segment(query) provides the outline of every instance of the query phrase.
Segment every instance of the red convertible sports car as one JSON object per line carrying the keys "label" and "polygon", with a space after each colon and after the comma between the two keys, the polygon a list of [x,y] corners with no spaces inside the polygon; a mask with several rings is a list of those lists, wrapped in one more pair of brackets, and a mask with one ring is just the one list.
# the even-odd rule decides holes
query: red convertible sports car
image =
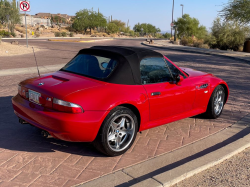
{"label": "red convertible sports car", "polygon": [[179,68],[166,57],[159,53],[145,48],[109,46],[98,46],[80,50],[78,54],[67,64],[63,68],[56,72],[33,78],[22,81],[18,86],[18,93],[12,100],[14,111],[21,123],[27,123],[42,129],[45,134],[49,134],[54,137],[62,140],[76,142],[93,142],[97,149],[110,156],[116,156],[124,153],[130,148],[134,141],[138,132],[178,120],[204,113],[210,118],[218,118],[221,114],[229,95],[229,90],[226,82],[218,78],[211,74],[187,68]]}

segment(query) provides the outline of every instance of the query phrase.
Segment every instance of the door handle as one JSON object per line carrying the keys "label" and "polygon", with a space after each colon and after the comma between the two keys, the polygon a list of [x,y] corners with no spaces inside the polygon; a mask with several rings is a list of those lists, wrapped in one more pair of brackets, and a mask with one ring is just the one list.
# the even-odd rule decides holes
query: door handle
{"label": "door handle", "polygon": [[154,92],[150,94],[153,96],[160,95],[161,95],[161,92]]}

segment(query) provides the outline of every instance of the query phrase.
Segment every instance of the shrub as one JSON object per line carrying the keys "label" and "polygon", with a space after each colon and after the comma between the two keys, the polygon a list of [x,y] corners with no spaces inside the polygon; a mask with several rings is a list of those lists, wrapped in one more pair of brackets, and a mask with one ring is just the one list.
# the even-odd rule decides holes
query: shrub
{"label": "shrub", "polygon": [[21,34],[21,38],[24,38],[24,34]]}
{"label": "shrub", "polygon": [[95,34],[99,37],[103,37],[103,33],[97,33]]}
{"label": "shrub", "polygon": [[61,37],[62,36],[61,32],[55,32],[55,37]]}
{"label": "shrub", "polygon": [[15,29],[19,32],[23,34],[26,34],[26,31],[24,27],[22,27],[16,26]]}
{"label": "shrub", "polygon": [[69,36],[72,37],[74,37],[74,33],[72,32],[70,32]]}
{"label": "shrub", "polygon": [[61,35],[63,37],[67,37],[67,33],[66,32],[62,32]]}
{"label": "shrub", "polygon": [[107,26],[107,31],[110,35],[110,33],[114,34],[112,33],[117,33],[119,30],[118,26],[114,23],[110,22]]}
{"label": "shrub", "polygon": [[194,41],[193,46],[194,47],[202,48],[203,43],[204,45],[204,40],[200,39],[202,40],[198,40]]}
{"label": "shrub", "polygon": [[181,40],[181,44],[185,46],[192,46],[194,44],[194,40],[193,37],[183,37]]}
{"label": "shrub", "polygon": [[39,32],[35,32],[35,36],[38,37],[40,37],[40,33]]}
{"label": "shrub", "polygon": [[207,44],[203,44],[199,46],[199,48],[210,49],[209,45]]}
{"label": "shrub", "polygon": [[108,34],[107,33],[103,33],[103,37],[108,37]]}
{"label": "shrub", "polygon": [[166,32],[166,33],[162,35],[163,37],[169,39],[171,36],[171,34]]}
{"label": "shrub", "polygon": [[218,18],[214,20],[212,28],[211,27],[212,34],[215,38],[216,40],[215,44],[212,45],[213,48],[217,48],[225,50],[230,49],[236,50],[236,52],[239,48],[239,47],[243,45],[245,41],[245,39],[249,33],[249,27],[247,26],[242,25],[236,22],[224,21],[223,21],[219,18]]}
{"label": "shrub", "polygon": [[7,31],[3,30],[0,31],[0,36],[5,37],[11,36],[10,35],[11,33]]}
{"label": "shrub", "polygon": [[14,37],[16,37],[16,34],[13,32],[10,34]]}
{"label": "shrub", "polygon": [[239,46],[238,50],[239,52],[243,52],[244,46]]}

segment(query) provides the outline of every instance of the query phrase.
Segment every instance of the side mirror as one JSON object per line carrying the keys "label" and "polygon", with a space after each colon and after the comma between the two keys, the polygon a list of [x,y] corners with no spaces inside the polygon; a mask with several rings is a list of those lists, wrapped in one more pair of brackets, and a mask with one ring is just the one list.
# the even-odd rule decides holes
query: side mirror
{"label": "side mirror", "polygon": [[184,77],[183,76],[179,74],[176,79],[176,83],[179,87],[181,84],[181,83],[184,79]]}

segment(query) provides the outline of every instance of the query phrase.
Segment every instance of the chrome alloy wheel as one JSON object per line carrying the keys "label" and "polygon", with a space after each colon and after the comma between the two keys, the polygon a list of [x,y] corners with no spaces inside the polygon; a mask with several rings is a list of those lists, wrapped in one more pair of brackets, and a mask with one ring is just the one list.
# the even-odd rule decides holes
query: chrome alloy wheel
{"label": "chrome alloy wheel", "polygon": [[214,111],[216,115],[219,115],[221,112],[223,108],[224,104],[224,99],[225,95],[223,91],[222,90],[218,90],[218,93],[217,91],[216,96],[214,102]]}
{"label": "chrome alloy wheel", "polygon": [[114,152],[119,152],[127,148],[130,144],[135,134],[135,124],[133,119],[130,115],[124,114],[120,114],[122,115],[117,116],[111,120],[110,125],[108,129],[107,138],[108,144],[111,150],[116,151]]}

